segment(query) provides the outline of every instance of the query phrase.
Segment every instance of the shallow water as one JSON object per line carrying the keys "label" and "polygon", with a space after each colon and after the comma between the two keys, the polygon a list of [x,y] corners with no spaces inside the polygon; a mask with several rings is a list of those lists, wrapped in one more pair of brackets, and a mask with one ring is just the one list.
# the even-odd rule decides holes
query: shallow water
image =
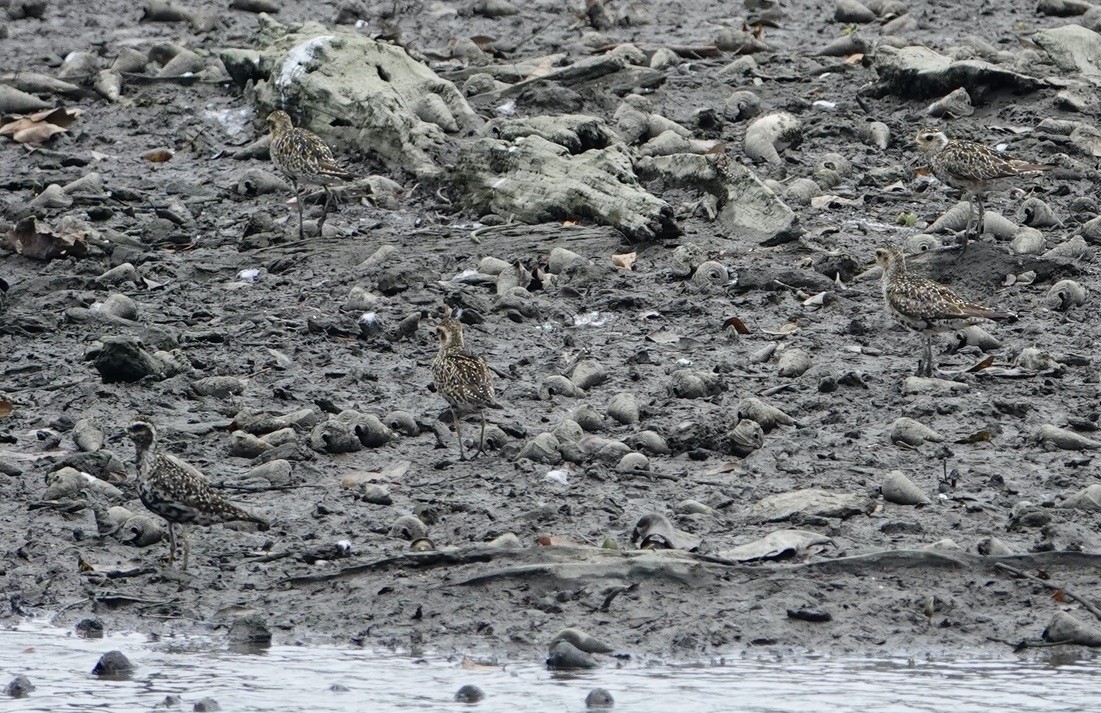
{"label": "shallow water", "polygon": [[[183,698],[183,705],[170,710],[191,711],[195,701],[208,696],[218,701],[224,711],[419,711],[542,712],[583,711],[586,692],[599,685],[614,694],[616,711],[711,713],[785,711],[947,711],[1015,711],[1090,710],[1101,679],[1101,665],[1086,653],[1076,659],[1045,652],[1041,660],[1012,658],[933,661],[893,658],[730,659],[712,664],[650,667],[634,664],[569,675],[555,674],[534,663],[472,669],[442,657],[418,657],[333,647],[274,646],[262,653],[238,654],[213,641],[200,639],[150,641],[141,635],[116,635],[100,639],[86,639],[32,622],[0,631],[0,687],[19,674],[26,674],[37,688],[27,698],[2,702],[4,711],[147,711],[173,693]],[[130,680],[102,681],[89,674],[100,653],[120,648],[138,668]],[[487,699],[474,707],[453,702],[454,692],[467,683],[484,690]],[[345,691],[332,690],[335,683],[347,687]]]}

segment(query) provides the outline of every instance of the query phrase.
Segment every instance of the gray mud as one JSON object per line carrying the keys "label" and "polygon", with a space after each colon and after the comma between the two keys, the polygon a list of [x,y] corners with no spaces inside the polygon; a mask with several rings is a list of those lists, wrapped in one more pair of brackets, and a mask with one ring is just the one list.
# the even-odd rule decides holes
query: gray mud
{"label": "gray mud", "polygon": [[[449,183],[424,184],[365,155],[340,156],[358,175],[384,174],[404,187],[386,207],[350,200],[328,217],[338,234],[297,243],[296,212],[286,192],[252,196],[237,191],[241,174],[270,163],[228,155],[265,131],[246,89],[228,82],[124,81],[121,100],[46,98],[85,111],[68,133],[33,151],[5,140],[0,152],[7,229],[42,187],[98,172],[114,197],[39,214],[52,224],[67,213],[88,219],[109,245],[86,257],[41,262],[3,252],[0,274],[11,286],[0,320],[0,395],[15,407],[0,423],[0,573],[11,617],[55,613],[60,626],[96,616],[109,628],[164,633],[230,625],[241,612],[258,613],[279,641],[310,640],[540,658],[558,628],[579,626],[634,658],[685,660],[752,648],[829,652],[999,651],[1039,635],[1057,610],[1093,620],[1076,602],[1009,575],[975,550],[984,537],[998,537],[1014,554],[1003,561],[1089,598],[1096,588],[1099,512],[1058,506],[1098,478],[1092,452],[1060,450],[1035,438],[1041,424],[1098,428],[1093,299],[1101,283],[1089,256],[1068,262],[1010,255],[1008,241],[987,235],[961,258],[947,254],[913,263],[974,300],[1016,312],[1019,321],[995,328],[995,366],[1005,372],[1023,349],[1037,347],[1054,357],[1045,370],[947,375],[962,391],[908,393],[921,339],[887,321],[876,279],[859,279],[878,244],[906,240],[958,202],[951,192],[911,173],[907,140],[925,123],[928,100],[858,90],[878,80],[869,57],[814,57],[810,51],[844,36],[830,3],[794,3],[746,72],[722,72],[736,55],[679,60],[649,94],[653,111],[691,127],[696,138],[719,139],[739,162],[746,119],[697,127],[697,109],[720,107],[733,89],[752,88],[767,111],[786,110],[803,121],[803,141],[776,165],[751,166],[759,176],[783,181],[813,176],[824,153],[841,153],[855,169],[829,192],[858,204],[796,205],[803,238],[768,248],[753,239],[719,238],[695,192],[648,182],[647,188],[673,205],[683,237],[635,245],[607,226],[556,223],[480,232]],[[273,521],[269,533],[193,528],[189,572],[163,568],[164,544],[138,549],[98,535],[90,496],[43,504],[45,476],[77,452],[71,426],[87,418],[111,436],[139,414],[158,422],[166,449],[199,467],[233,499]],[[140,2],[46,3],[45,19],[12,19],[0,44],[7,69],[52,74],[66,54],[175,42],[201,50],[251,46],[258,17],[217,2],[190,0],[185,7],[221,18],[210,32],[182,23],[142,23]],[[497,20],[470,13],[466,3],[383,3],[365,14],[364,33],[400,27],[403,42],[436,58],[454,41],[480,35],[525,42],[510,57],[587,56],[597,44],[560,2],[540,1]],[[432,428],[446,405],[430,388],[434,314],[442,303],[465,309],[467,342],[495,368],[502,411],[489,414],[507,438],[479,460],[458,462],[453,431],[440,444]],[[337,455],[309,448],[309,426],[277,451],[293,468],[280,483],[241,477],[264,459],[229,456],[235,420],[243,409],[288,413],[306,408],[322,421],[347,408],[382,418],[396,409],[414,414],[416,435],[395,434],[383,445]],[[1039,160],[1063,151],[1091,171],[1097,160],[1056,135],[1029,131],[1048,118],[1083,120],[1049,86],[1022,95],[994,87],[973,91],[974,114],[949,122],[949,132]],[[605,417],[602,436],[631,444],[641,429],[661,433],[672,452],[649,454],[649,471],[619,472],[616,458],[553,466],[518,457],[523,444],[587,404],[601,414],[620,391],[637,397],[641,421],[625,426]],[[985,4],[913,2],[905,41],[945,50],[974,35],[1011,52],[1031,32],[1068,23],[1024,1]],[[726,2],[645,2],[652,23],[602,29],[607,44],[707,45],[741,8]],[[105,384],[85,354],[95,340],[112,335],[139,335],[150,350],[178,348],[193,368],[162,380]],[[523,303],[499,303],[493,285],[454,279],[488,256],[544,267],[552,247],[567,247],[593,263],[551,284],[534,283]],[[1049,248],[1076,234],[1100,209],[1089,172],[1022,182],[1063,224],[1042,229]],[[869,508],[845,518],[808,514],[786,523],[762,523],[751,508],[767,496],[807,488],[867,496]],[[538,86],[515,97],[517,116],[582,112],[610,119],[621,97],[580,84],[565,90]],[[788,526],[832,539],[785,562],[734,564],[718,554]],[[626,555],[635,522],[654,511],[703,541],[697,556]],[[727,451],[739,401],[757,395],[800,422],[775,428],[744,458]],[[674,274],[673,250],[684,242],[728,267],[735,281],[710,287]],[[608,379],[574,397],[540,394],[543,382],[587,357],[603,365]],[[439,553],[411,554],[409,541],[388,534],[399,516],[431,509],[439,518],[427,531]],[[921,508],[883,502],[878,486],[898,469],[933,500]],[[138,303],[137,325],[110,324],[84,311],[119,291]],[[771,343],[808,353],[813,364],[800,376],[781,377],[777,362],[749,358]],[[671,373],[685,367],[713,375],[717,393],[689,400],[673,394]],[[944,440],[908,448],[891,442],[892,423],[904,415],[936,430]],[[370,504],[340,481],[357,472],[381,473],[393,504]],[[1087,304],[1064,312],[1048,308],[1047,290],[1064,277],[1086,285]],[[334,21],[333,2],[281,2],[280,22]],[[975,347],[945,354],[946,336],[934,353],[943,372],[967,369],[983,358]],[[240,393],[199,396],[193,382],[212,375],[242,379]],[[127,467],[123,502],[138,514],[131,445],[106,444]],[[140,284],[103,285],[95,278],[123,261],[135,264]],[[860,129],[870,120],[885,122],[893,136],[885,151],[863,144]],[[1022,196],[1000,193],[987,206],[1012,218]],[[344,305],[356,285],[378,297],[369,307]],[[397,250],[381,267],[361,265],[385,244]],[[141,155],[160,146],[176,151],[167,163],[149,163]],[[377,313],[380,328],[366,335],[356,321],[365,310]],[[638,251],[633,271],[614,268],[611,255]],[[461,75],[462,62],[431,60],[442,77]],[[486,547],[505,532],[517,535],[521,549]],[[676,505],[691,498],[713,514],[684,514]],[[1006,277],[1030,270],[1036,282],[1003,287]],[[901,165],[897,185],[870,170]],[[722,325],[734,315],[749,327],[746,336]],[[500,104],[471,103],[487,119]],[[875,22],[858,30],[870,40],[881,36]],[[417,329],[398,330],[409,315],[421,315]],[[902,213],[915,213],[917,228],[899,224]],[[566,484],[545,475],[567,468]],[[1076,90],[1096,104],[1096,89]]]}

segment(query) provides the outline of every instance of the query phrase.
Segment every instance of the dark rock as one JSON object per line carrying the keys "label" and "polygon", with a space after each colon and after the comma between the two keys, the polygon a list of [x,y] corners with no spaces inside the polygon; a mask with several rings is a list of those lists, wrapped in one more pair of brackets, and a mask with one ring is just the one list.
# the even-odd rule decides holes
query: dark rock
{"label": "dark rock", "polygon": [[272,638],[271,632],[265,621],[257,614],[248,614],[235,619],[229,629],[228,636],[230,642],[236,644],[244,644],[256,646],[270,646]]}
{"label": "dark rock", "polygon": [[8,695],[14,698],[20,698],[24,697],[36,689],[35,687],[25,675],[18,675],[8,684],[5,690]]}
{"label": "dark rock", "polygon": [[552,648],[546,664],[549,669],[561,670],[588,669],[596,668],[598,664],[590,655],[580,650],[570,643],[563,640],[557,642]]}
{"label": "dark rock", "polygon": [[205,697],[194,704],[193,711],[198,712],[209,713],[222,710],[221,707],[215,699],[209,697]]}
{"label": "dark rock", "polygon": [[461,687],[455,695],[454,700],[461,703],[467,703],[471,704],[481,702],[485,697],[484,692],[477,686],[468,684]]}
{"label": "dark rock", "polygon": [[819,623],[828,622],[832,620],[832,615],[825,611],[806,609],[788,609],[787,614],[788,618],[798,620]]}
{"label": "dark rock", "polygon": [[140,340],[132,337],[113,337],[103,337],[101,346],[85,355],[91,360],[105,383],[125,382],[134,383],[146,377],[153,376],[159,380],[165,377],[162,365],[148,352],[144,349]]}
{"label": "dark rock", "polygon": [[614,706],[614,699],[608,690],[601,688],[595,688],[588,693],[585,700],[586,708],[608,708]]}
{"label": "dark rock", "polygon": [[134,672],[134,666],[122,652],[117,650],[112,650],[102,655],[92,671],[94,675],[106,678],[127,678]]}
{"label": "dark rock", "polygon": [[104,626],[101,620],[89,618],[82,620],[76,624],[75,629],[78,634],[84,638],[95,639],[103,638],[104,630]]}

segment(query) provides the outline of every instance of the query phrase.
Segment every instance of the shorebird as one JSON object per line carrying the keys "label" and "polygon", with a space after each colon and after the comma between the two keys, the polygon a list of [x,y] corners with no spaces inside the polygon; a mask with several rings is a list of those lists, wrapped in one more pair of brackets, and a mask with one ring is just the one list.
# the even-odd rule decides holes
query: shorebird
{"label": "shorebird", "polygon": [[352,174],[337,164],[329,147],[315,134],[305,129],[294,127],[289,115],[280,109],[269,113],[266,121],[272,136],[269,153],[274,163],[289,179],[294,187],[300,220],[299,231],[300,239],[304,238],[303,221],[303,211],[299,184],[321,185],[326,195],[322,215],[318,223],[318,231],[320,235],[332,198],[329,185],[353,178]]}
{"label": "shorebird", "polygon": [[968,237],[978,238],[984,232],[984,194],[991,191],[1002,190],[1011,179],[1033,175],[1053,170],[1058,167],[1053,165],[1031,163],[1002,155],[993,149],[981,144],[959,140],[950,140],[943,131],[932,127],[918,131],[915,140],[918,150],[929,158],[931,168],[935,176],[945,184],[963,191],[968,197],[970,210],[967,227],[963,235],[962,247],[966,248]]}
{"label": "shorebird", "polygon": [[489,368],[484,358],[465,349],[462,324],[448,312],[436,328],[439,350],[433,362],[434,381],[438,392],[449,404],[459,444],[460,460],[465,460],[461,430],[459,412],[478,412],[481,417],[481,432],[478,449],[475,455],[484,453],[484,443],[486,422],[484,408],[503,408],[496,401]]}
{"label": "shorebird", "polygon": [[[214,491],[202,473],[196,468],[174,456],[159,452],[156,429],[151,422],[138,420],[128,426],[127,433],[136,446],[140,498],[145,507],[168,521],[170,544],[169,562],[174,562],[176,553],[175,524],[204,526],[235,521],[246,521],[256,523],[261,532],[270,528],[266,519],[252,514],[225,500]],[[183,569],[187,569],[188,546],[185,539]]]}
{"label": "shorebird", "polygon": [[926,337],[923,360],[919,363],[918,376],[932,376],[932,341],[935,334],[960,329],[985,321],[1013,320],[1014,316],[1010,313],[998,311],[964,301],[947,287],[931,280],[913,275],[908,272],[902,250],[896,246],[882,246],[875,251],[876,262],[882,269],[882,290],[887,312],[910,329],[923,333]]}

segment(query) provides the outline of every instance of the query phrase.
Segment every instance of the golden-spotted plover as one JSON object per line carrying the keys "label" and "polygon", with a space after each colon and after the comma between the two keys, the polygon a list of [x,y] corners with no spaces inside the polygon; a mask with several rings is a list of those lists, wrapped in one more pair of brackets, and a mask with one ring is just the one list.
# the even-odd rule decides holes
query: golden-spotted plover
{"label": "golden-spotted plover", "polygon": [[907,327],[925,334],[926,338],[923,361],[919,364],[919,376],[932,376],[932,342],[934,334],[964,328],[984,321],[1013,320],[1013,315],[964,301],[945,286],[926,278],[915,276],[908,272],[902,250],[896,246],[884,246],[876,250],[876,262],[882,269],[882,289],[887,312]]}
{"label": "golden-spotted plover", "polygon": [[918,132],[914,140],[918,150],[928,157],[933,174],[945,184],[963,191],[968,197],[970,209],[967,227],[963,235],[962,246],[966,247],[968,238],[982,236],[984,225],[984,194],[991,191],[1002,190],[1011,179],[1044,173],[1058,167],[1053,165],[1032,163],[1005,156],[993,149],[981,144],[959,140],[950,140],[943,131],[933,128],[927,128]]}
{"label": "golden-spotted plover", "polygon": [[465,349],[462,324],[449,314],[436,327],[440,348],[432,364],[437,392],[449,403],[459,443],[460,459],[465,460],[459,415],[462,412],[478,412],[481,417],[481,432],[477,454],[483,453],[486,427],[484,408],[503,408],[496,402],[490,370],[484,358]]}
{"label": "golden-spotted plover", "polygon": [[[140,497],[146,508],[168,521],[170,544],[169,562],[174,561],[176,552],[175,524],[204,526],[235,521],[255,522],[260,530],[266,530],[270,527],[266,520],[230,503],[217,494],[199,470],[174,456],[159,452],[156,429],[150,422],[138,420],[129,425],[126,432],[135,444],[137,457],[139,490]],[[183,569],[187,567],[188,546],[185,539]]]}
{"label": "golden-spotted plover", "polygon": [[267,124],[271,133],[270,156],[275,164],[289,179],[294,187],[300,220],[299,231],[300,239],[304,237],[303,224],[303,210],[299,183],[322,186],[326,195],[323,211],[317,228],[320,235],[332,198],[328,186],[352,178],[352,174],[337,164],[329,147],[315,134],[307,130],[293,126],[290,116],[282,110],[275,110],[267,118]]}

